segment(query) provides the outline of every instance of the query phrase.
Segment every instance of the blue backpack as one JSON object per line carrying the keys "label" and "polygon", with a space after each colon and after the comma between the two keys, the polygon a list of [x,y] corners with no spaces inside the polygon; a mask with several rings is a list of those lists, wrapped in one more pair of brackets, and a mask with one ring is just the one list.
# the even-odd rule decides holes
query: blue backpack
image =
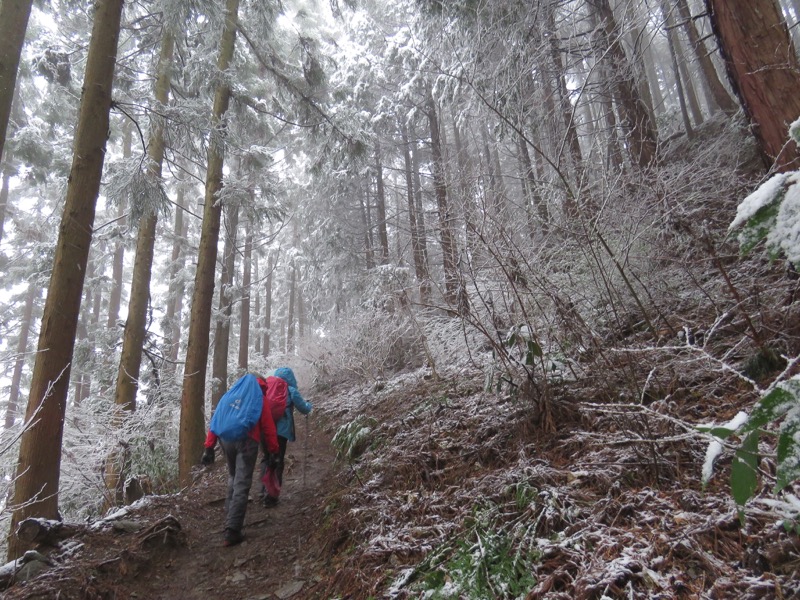
{"label": "blue backpack", "polygon": [[259,420],[261,415],[263,402],[263,393],[255,375],[247,374],[242,377],[221,397],[212,417],[209,428],[217,436],[227,442],[237,441],[244,438],[248,432]]}

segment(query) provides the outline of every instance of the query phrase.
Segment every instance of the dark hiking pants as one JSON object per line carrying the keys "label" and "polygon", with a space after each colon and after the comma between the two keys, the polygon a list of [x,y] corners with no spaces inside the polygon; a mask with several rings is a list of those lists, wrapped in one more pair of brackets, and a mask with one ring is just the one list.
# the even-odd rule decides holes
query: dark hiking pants
{"label": "dark hiking pants", "polygon": [[225,528],[240,532],[243,526],[253,474],[258,455],[259,444],[249,436],[241,440],[234,442],[227,442],[220,440],[226,459],[229,474],[227,496],[225,504],[225,511],[226,515]]}

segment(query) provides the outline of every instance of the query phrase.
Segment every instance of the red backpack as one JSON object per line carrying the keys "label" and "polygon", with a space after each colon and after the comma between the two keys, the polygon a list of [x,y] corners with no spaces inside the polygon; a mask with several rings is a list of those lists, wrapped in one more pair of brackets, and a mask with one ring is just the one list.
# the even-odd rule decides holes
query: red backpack
{"label": "red backpack", "polygon": [[273,419],[276,423],[283,417],[287,405],[288,391],[288,385],[286,381],[281,378],[274,376],[268,376],[265,380],[259,378],[259,383],[263,391]]}

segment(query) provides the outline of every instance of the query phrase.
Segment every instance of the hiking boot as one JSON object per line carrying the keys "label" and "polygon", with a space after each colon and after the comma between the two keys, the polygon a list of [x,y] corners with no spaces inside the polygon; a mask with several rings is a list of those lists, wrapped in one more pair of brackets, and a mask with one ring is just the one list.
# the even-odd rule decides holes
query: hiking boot
{"label": "hiking boot", "polygon": [[262,500],[262,506],[266,508],[270,508],[275,507],[278,503],[278,498],[276,498],[272,496],[265,496]]}
{"label": "hiking boot", "polygon": [[226,529],[225,532],[223,545],[227,547],[236,545],[242,542],[244,538],[243,534],[239,531],[231,529]]}

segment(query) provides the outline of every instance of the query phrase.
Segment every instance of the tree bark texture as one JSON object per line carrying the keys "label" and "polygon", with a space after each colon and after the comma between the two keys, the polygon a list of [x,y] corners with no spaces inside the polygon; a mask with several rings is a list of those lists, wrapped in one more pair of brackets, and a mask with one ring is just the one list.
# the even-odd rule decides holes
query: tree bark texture
{"label": "tree bark texture", "polygon": [[[109,329],[115,330],[118,322],[122,296],[125,248],[121,233],[125,226],[127,218],[125,214],[126,207],[122,204],[118,207],[117,220],[117,227],[120,232],[116,241],[112,262],[112,278],[109,299],[107,324]],[[132,132],[133,126],[130,120],[125,120],[123,127],[123,157],[127,159],[132,156]]]}
{"label": "tree bark texture", "polygon": [[686,0],[677,0],[677,4],[684,30],[686,34],[702,73],[703,81],[708,90],[710,98],[715,107],[730,117],[738,111],[738,106],[728,93],[719,78],[716,68],[699,35]]}
{"label": "tree bark texture", "polygon": [[169,284],[170,289],[165,316],[165,332],[167,347],[165,351],[166,361],[165,370],[168,375],[175,375],[181,335],[181,316],[185,287],[181,273],[185,264],[185,253],[183,248],[188,232],[188,222],[184,225],[184,214],[185,188],[180,184],[177,192],[173,232],[174,238],[170,265],[168,270]]}
{"label": "tree bark texture", "polygon": [[[147,310],[150,297],[150,288],[157,224],[157,213],[154,211],[142,216],[139,223],[130,297],[116,384],[115,401],[116,407],[127,412],[133,412],[136,407],[136,401],[143,349],[146,333]],[[169,96],[171,67],[174,45],[173,35],[168,30],[163,33],[154,94],[157,104],[165,107]],[[160,182],[165,148],[163,127],[158,120],[153,120],[155,124],[151,132],[148,147],[147,177],[155,184]],[[124,477],[126,473],[120,473],[120,477]]]}
{"label": "tree bark texture", "polygon": [[666,33],[676,91],[685,130],[688,139],[694,138],[694,132],[688,110],[685,90],[684,85],[684,80],[682,80],[677,51],[677,37],[669,8],[663,0],[661,2],[662,11],[666,26]]}
{"label": "tree bark texture", "polygon": [[389,263],[389,247],[386,214],[385,191],[383,176],[383,170],[380,143],[376,141],[375,156],[376,180],[376,204],[378,235],[381,249],[380,260],[380,264],[384,265]]}
{"label": "tree bark texture", "polygon": [[248,220],[246,226],[246,230],[243,261],[242,288],[242,297],[240,303],[240,328],[238,358],[238,367],[241,373],[247,372],[249,360],[249,341],[251,298],[251,278],[253,237],[252,230],[252,226]]}
{"label": "tree bark texture", "polygon": [[57,518],[58,514],[58,495],[62,436],[71,364],[84,281],[104,160],[112,99],[111,95],[123,1],[119,0],[98,0],[95,4],[95,14],[87,58],[82,97],[75,136],[73,161],[67,186],[65,204],[56,244],[54,262],[42,319],[37,356],[32,377],[26,419],[30,424],[21,438],[8,549],[9,560],[17,558],[28,548],[13,533],[18,523],[29,517]]}
{"label": "tree bark texture", "polygon": [[765,164],[779,171],[798,169],[798,150],[794,142],[789,141],[788,126],[800,116],[800,68],[790,36],[779,6],[774,0],[705,0],[710,20],[724,60],[730,82],[752,124]]}
{"label": "tree bark texture", "polygon": [[220,279],[220,284],[218,310],[215,326],[214,343],[214,351],[212,363],[212,377],[214,381],[211,392],[211,401],[212,411],[215,409],[220,399],[227,389],[228,371],[228,360],[230,348],[230,338],[232,306],[232,289],[234,280],[239,218],[239,205],[228,205],[223,213],[227,216],[225,242]]}
{"label": "tree bark texture", "polygon": [[272,307],[273,283],[273,276],[277,261],[273,255],[272,251],[268,251],[267,264],[267,274],[265,279],[264,296],[264,315],[263,324],[264,330],[262,348],[263,346],[263,354],[265,357],[269,355],[271,348]]}
{"label": "tree bark texture", "polygon": [[403,123],[401,130],[405,171],[407,205],[409,216],[409,224],[411,239],[412,255],[419,293],[420,302],[426,305],[429,301],[430,291],[426,260],[420,240],[420,233],[418,225],[418,217],[414,197],[412,163],[410,144],[406,127]]}
{"label": "tree bark texture", "polygon": [[[212,116],[212,139],[209,146],[202,226],[190,319],[181,403],[179,443],[179,477],[182,484],[190,484],[192,467],[198,464],[202,454],[205,429],[204,402],[205,398],[205,382],[208,356],[211,315],[220,224],[221,207],[218,196],[222,188],[224,149],[225,114],[228,108],[231,92],[228,85],[221,83],[216,87]],[[224,72],[230,65],[234,50],[239,0],[227,0],[225,25],[222,33],[217,68],[219,72]]]}
{"label": "tree bark texture", "polygon": [[620,121],[626,135],[629,151],[633,162],[643,168],[649,166],[656,157],[656,135],[654,126],[638,93],[632,74],[632,70],[620,41],[619,27],[607,0],[595,0],[593,4],[597,12],[598,19],[601,24],[604,48],[606,48],[611,62],[611,74],[620,113]]}
{"label": "tree bark texture", "polygon": [[457,257],[456,242],[453,230],[450,209],[448,203],[445,173],[444,159],[441,146],[437,109],[433,98],[429,91],[426,106],[431,138],[431,147],[434,191],[437,203],[440,240],[443,257],[444,281],[444,298],[449,306],[456,307],[459,303],[459,296],[460,282],[457,270]]}
{"label": "tree bark texture", "polygon": [[287,316],[286,341],[285,351],[289,354],[293,353],[295,346],[295,311],[297,291],[297,269],[293,262],[290,266],[290,281]]}
{"label": "tree bark texture", "polygon": [[10,387],[8,402],[6,408],[4,425],[6,430],[10,429],[14,424],[17,416],[20,391],[20,387],[25,360],[27,354],[30,329],[32,322],[34,305],[38,291],[38,286],[31,281],[27,290],[16,348],[16,354]]}
{"label": "tree bark texture", "polygon": [[18,68],[32,6],[32,0],[3,0],[0,4],[0,161],[2,159],[16,83]]}

